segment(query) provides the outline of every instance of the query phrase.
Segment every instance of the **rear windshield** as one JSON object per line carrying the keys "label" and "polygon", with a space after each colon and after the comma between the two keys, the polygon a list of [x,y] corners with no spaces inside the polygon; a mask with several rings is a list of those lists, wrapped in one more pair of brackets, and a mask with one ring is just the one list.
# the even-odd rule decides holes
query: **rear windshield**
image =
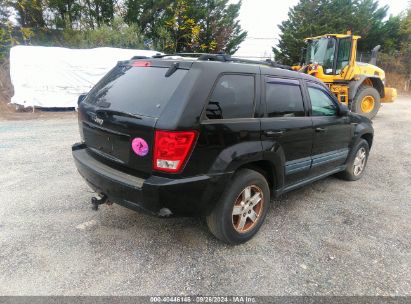
{"label": "rear windshield", "polygon": [[168,68],[152,67],[117,66],[111,71],[91,90],[86,99],[85,102],[115,111],[119,111],[139,115],[155,117],[159,117],[162,110],[186,74],[187,70],[178,69],[170,77],[165,77]]}

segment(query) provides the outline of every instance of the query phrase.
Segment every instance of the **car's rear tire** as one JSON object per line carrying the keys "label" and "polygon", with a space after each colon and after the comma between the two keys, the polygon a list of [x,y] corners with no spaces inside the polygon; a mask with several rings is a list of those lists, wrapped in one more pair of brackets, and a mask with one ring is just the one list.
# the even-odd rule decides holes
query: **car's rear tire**
{"label": "car's rear tire", "polygon": [[347,161],[347,168],[336,176],[340,177],[345,180],[351,181],[355,181],[359,179],[363,176],[367,162],[369,154],[369,146],[368,142],[364,139],[360,139],[360,140],[354,147],[351,151]]}
{"label": "car's rear tire", "polygon": [[350,109],[354,112],[366,117],[370,119],[374,118],[377,114],[381,106],[379,93],[374,87],[362,85],[358,90],[354,98]]}
{"label": "car's rear tire", "polygon": [[217,238],[226,243],[231,244],[238,244],[243,243],[251,239],[259,230],[266,216],[269,207],[270,199],[270,190],[267,182],[264,176],[254,170],[248,169],[240,169],[235,175],[232,181],[211,213],[206,218],[209,229]]}

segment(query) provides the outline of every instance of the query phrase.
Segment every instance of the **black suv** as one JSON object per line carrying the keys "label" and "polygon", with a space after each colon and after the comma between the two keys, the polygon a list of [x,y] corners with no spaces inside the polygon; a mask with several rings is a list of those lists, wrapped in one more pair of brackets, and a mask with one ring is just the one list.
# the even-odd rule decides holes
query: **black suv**
{"label": "black suv", "polygon": [[271,198],[335,173],[347,180],[357,180],[362,176],[373,140],[373,128],[369,119],[349,112],[346,106],[339,103],[325,85],[315,78],[304,74],[259,63],[247,63],[224,56],[204,55],[197,59],[172,58],[168,57],[141,59],[120,62],[83,98],[79,98],[79,126],[82,142],[72,146],[72,153],[78,170],[93,190],[100,194],[101,200],[94,199],[94,204],[114,202],[129,208],[165,217],[175,215],[205,216],[210,230],[220,240],[233,244],[245,242],[257,232],[265,219]]}

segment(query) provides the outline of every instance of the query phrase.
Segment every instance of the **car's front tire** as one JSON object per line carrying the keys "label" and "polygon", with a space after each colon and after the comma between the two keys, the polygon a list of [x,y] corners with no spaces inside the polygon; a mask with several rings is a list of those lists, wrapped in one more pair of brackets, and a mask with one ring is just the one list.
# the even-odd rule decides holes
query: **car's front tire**
{"label": "car's front tire", "polygon": [[270,192],[268,184],[264,176],[254,170],[248,169],[240,169],[236,174],[221,198],[211,213],[206,218],[209,229],[217,238],[226,243],[231,244],[238,244],[243,243],[251,239],[259,230],[266,216],[269,207],[270,199]]}
{"label": "car's front tire", "polygon": [[367,162],[369,154],[369,146],[368,142],[364,139],[360,139],[360,140],[354,147],[351,151],[347,161],[347,168],[342,172],[337,175],[341,178],[350,181],[355,181],[359,179],[363,176]]}

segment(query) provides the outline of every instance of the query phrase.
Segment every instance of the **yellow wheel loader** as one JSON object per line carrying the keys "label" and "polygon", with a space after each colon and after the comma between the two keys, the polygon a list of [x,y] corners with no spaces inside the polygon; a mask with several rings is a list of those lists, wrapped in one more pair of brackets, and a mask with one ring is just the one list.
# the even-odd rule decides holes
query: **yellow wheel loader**
{"label": "yellow wheel loader", "polygon": [[321,36],[306,38],[307,47],[303,51],[302,62],[299,66],[293,66],[292,69],[312,75],[322,80],[337,97],[339,101],[346,104],[354,112],[358,113],[371,119],[377,114],[381,103],[389,102],[393,102],[397,95],[396,88],[385,88],[385,74],[383,70],[376,66],[376,57],[380,46],[376,46],[372,51],[370,63],[356,62],[357,48],[357,42],[361,37],[347,32],[347,34],[326,34]]}

